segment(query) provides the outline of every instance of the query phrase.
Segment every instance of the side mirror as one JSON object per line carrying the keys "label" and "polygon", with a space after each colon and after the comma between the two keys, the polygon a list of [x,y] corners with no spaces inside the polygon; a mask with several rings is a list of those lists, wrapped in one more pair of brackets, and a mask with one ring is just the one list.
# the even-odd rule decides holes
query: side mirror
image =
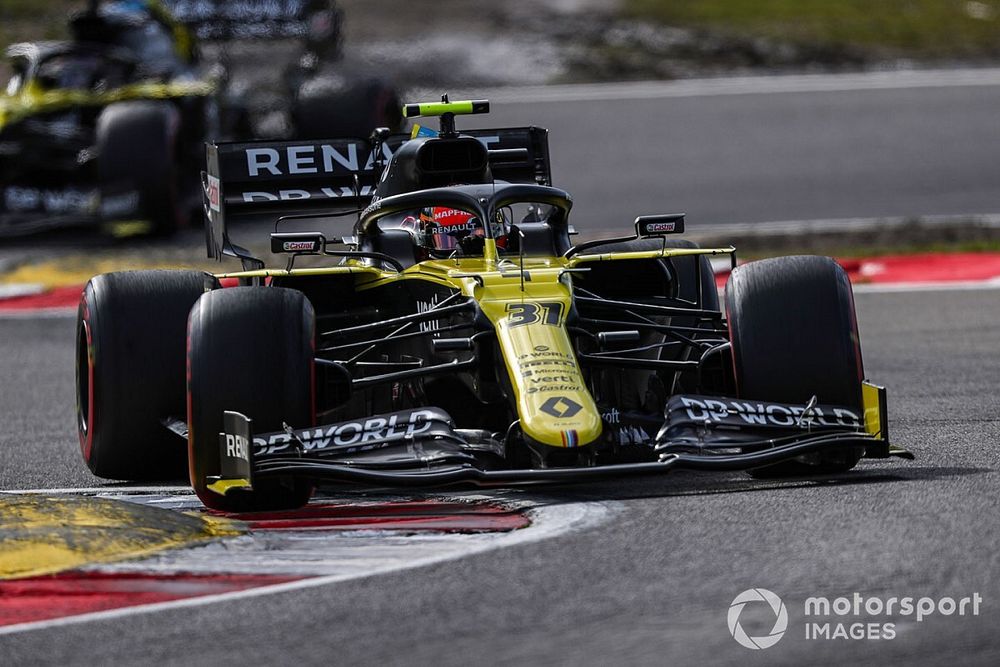
{"label": "side mirror", "polygon": [[684,228],[685,214],[664,214],[658,215],[639,216],[635,220],[636,235],[643,238],[662,236],[674,234],[680,234],[684,232]]}
{"label": "side mirror", "polygon": [[593,240],[578,244],[570,248],[562,256],[568,258],[578,255],[585,250],[612,243],[632,241],[642,238],[654,238],[674,234],[680,234],[684,232],[684,226],[685,214],[664,214],[637,217],[634,222],[635,228],[635,235],[631,237],[618,237]]}

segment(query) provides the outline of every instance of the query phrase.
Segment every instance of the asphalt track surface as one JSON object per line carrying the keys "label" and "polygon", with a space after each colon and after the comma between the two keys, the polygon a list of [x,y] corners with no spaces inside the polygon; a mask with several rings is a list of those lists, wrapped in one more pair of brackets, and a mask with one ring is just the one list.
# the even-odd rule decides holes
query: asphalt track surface
{"label": "asphalt track surface", "polygon": [[951,72],[786,77],[541,88],[497,92],[490,116],[460,120],[460,126],[538,125],[550,129],[554,183],[575,195],[574,225],[589,232],[619,229],[640,213],[687,212],[690,230],[702,225],[772,221],[991,213],[1000,209],[997,190],[1000,174],[996,137],[1000,136],[1000,75],[994,70]]}
{"label": "asphalt track surface", "polygon": [[[464,664],[713,664],[886,662],[1000,664],[996,619],[1000,597],[999,473],[1000,290],[857,294],[867,374],[889,387],[892,440],[918,454],[918,461],[865,463],[857,473],[821,480],[753,481],[741,474],[712,475],[680,473],[661,479],[531,491],[529,495],[552,505],[611,500],[612,520],[593,529],[423,568],[295,592],[0,637],[1,664]],[[556,181],[577,195],[577,225],[590,229],[619,228],[635,213],[688,210],[691,223],[996,212],[999,87],[974,85],[640,98],[616,101],[497,102],[490,124],[539,124],[552,128]],[[100,484],[80,462],[73,423],[72,319],[0,319],[0,489],[87,487]],[[895,640],[803,640],[803,601],[810,596],[850,595],[984,597],[980,617],[872,618],[897,623]],[[790,616],[788,634],[764,652],[743,649],[730,637],[725,616],[735,595],[756,586],[782,595]],[[759,615],[746,621],[750,633],[766,633],[771,623]]]}
{"label": "asphalt track surface", "polygon": [[[490,115],[459,118],[459,128],[538,125],[549,129],[554,183],[574,195],[573,225],[584,234],[618,233],[629,226],[636,215],[686,211],[691,232],[707,226],[773,221],[846,220],[861,218],[951,216],[1000,213],[1000,160],[996,159],[1000,122],[1000,69],[767,77],[459,91],[453,97],[493,98]],[[0,250],[0,264],[29,255],[106,244],[98,235],[76,232],[7,242]],[[171,242],[135,242],[128,247],[203,256],[204,234],[198,225]],[[232,239],[244,244],[259,244],[271,228],[271,222],[232,227]],[[422,99],[435,99],[431,92],[412,93]],[[423,122],[436,127],[435,118]]]}
{"label": "asphalt track surface", "polygon": [[[918,454],[917,462],[866,463],[860,472],[820,481],[760,482],[741,476],[679,473],[662,479],[530,492],[549,504],[614,500],[612,520],[595,529],[405,572],[271,596],[0,637],[3,664],[233,664],[242,662],[324,664],[627,664],[888,661],[921,664],[999,664],[1000,644],[996,629],[1000,583],[998,407],[995,384],[1000,376],[1000,290],[858,294],[859,317],[868,376],[889,386],[892,440]],[[71,318],[0,320],[3,427],[0,436],[0,485],[5,489],[98,485],[80,462],[73,427]],[[853,593],[888,596],[984,596],[981,616],[880,619],[897,621],[895,640],[803,640],[803,601],[811,595],[849,596]],[[784,596],[790,615],[789,633],[774,648],[752,652],[735,644],[726,627],[726,609],[738,592],[760,586]]]}

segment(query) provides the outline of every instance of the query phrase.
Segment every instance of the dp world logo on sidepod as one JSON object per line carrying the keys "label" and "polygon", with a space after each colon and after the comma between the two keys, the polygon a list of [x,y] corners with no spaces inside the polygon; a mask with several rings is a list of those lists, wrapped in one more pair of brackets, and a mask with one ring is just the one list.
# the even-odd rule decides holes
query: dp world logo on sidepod
{"label": "dp world logo on sidepod", "polygon": [[[776,594],[766,589],[760,588],[753,588],[740,593],[732,602],[729,608],[727,619],[730,633],[737,642],[748,649],[765,649],[774,645],[781,639],[787,628],[788,618],[786,607]],[[776,619],[773,626],[767,635],[756,637],[749,636],[740,624],[740,617],[746,604],[758,602],[768,604]]]}

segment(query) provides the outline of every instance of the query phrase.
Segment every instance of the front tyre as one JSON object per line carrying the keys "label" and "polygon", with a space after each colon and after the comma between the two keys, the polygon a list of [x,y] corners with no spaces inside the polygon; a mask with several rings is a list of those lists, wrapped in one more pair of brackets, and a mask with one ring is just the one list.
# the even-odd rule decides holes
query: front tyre
{"label": "front tyre", "polygon": [[205,275],[195,271],[137,271],[104,274],[92,278],[84,288],[79,306],[76,336],[76,369],[77,425],[83,458],[94,475],[109,479],[132,480],[174,479],[183,477],[186,459],[180,439],[163,426],[162,419],[183,416],[185,408],[185,335],[188,312],[204,291]]}
{"label": "front tyre", "polygon": [[254,431],[259,433],[280,431],[286,422],[295,428],[314,425],[314,310],[301,291],[273,287],[236,287],[208,292],[192,308],[188,332],[188,374],[189,474],[195,493],[207,507],[225,512],[242,512],[296,508],[305,504],[312,493],[312,484],[302,479],[269,478],[253,480],[253,491],[232,490],[223,497],[207,488],[207,477],[220,475],[219,433],[223,430],[223,411],[237,411],[252,419]]}
{"label": "front tyre", "polygon": [[[726,286],[726,301],[738,395],[742,398],[804,405],[815,395],[820,403],[849,407],[862,415],[861,384],[864,374],[852,289],[846,273],[833,259],[817,256],[795,256],[762,260],[737,267],[732,273]],[[863,448],[855,447],[818,454],[754,471],[755,476],[844,472],[854,467],[864,453]]]}

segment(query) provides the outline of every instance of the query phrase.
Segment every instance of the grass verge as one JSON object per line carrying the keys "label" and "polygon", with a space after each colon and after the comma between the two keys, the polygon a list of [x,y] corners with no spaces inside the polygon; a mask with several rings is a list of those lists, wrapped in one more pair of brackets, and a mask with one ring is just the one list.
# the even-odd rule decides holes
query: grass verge
{"label": "grass verge", "polygon": [[977,59],[1000,56],[1000,1],[993,0],[625,0],[624,7],[627,15],[673,26],[704,29],[746,37],[759,37],[802,45],[862,49],[883,57],[943,58]]}
{"label": "grass verge", "polygon": [[[10,44],[23,41],[33,41],[65,38],[67,34],[67,16],[73,11],[84,7],[85,3],[75,0],[0,0],[0,50],[6,49]],[[8,72],[5,61],[0,66],[0,74],[3,78],[0,84],[5,83]]]}
{"label": "grass verge", "polygon": [[952,253],[1000,253],[1000,241],[979,241],[977,242],[951,243],[944,242],[907,244],[892,246],[873,246],[845,244],[835,244],[819,248],[812,246],[789,246],[778,249],[771,249],[756,247],[745,252],[739,252],[740,245],[736,242],[737,252],[741,260],[749,261],[780,256],[811,254],[820,254],[829,256],[862,259],[890,256],[913,255],[935,253],[947,254]]}

